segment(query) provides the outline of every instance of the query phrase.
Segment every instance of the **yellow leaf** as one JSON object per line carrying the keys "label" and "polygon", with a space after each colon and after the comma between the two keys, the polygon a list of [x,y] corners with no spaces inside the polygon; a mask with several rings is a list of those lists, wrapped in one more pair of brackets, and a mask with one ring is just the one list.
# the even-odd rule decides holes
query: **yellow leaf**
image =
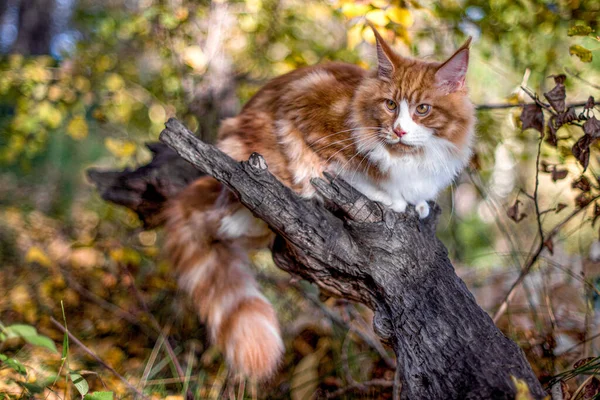
{"label": "yellow leaf", "polygon": [[197,45],[193,45],[186,48],[183,52],[183,59],[186,64],[195,70],[199,72],[204,72],[206,68],[207,64],[207,59],[201,48]]}
{"label": "yellow leaf", "polygon": [[350,28],[347,32],[347,45],[349,49],[354,49],[357,45],[361,43],[363,39],[362,36],[363,26],[362,24],[358,24]]}
{"label": "yellow leaf", "polygon": [[361,16],[363,16],[367,13],[370,8],[367,4],[358,4],[353,2],[351,3],[346,3],[342,6],[341,11],[344,16],[350,19]]}
{"label": "yellow leaf", "polygon": [[318,370],[320,361],[326,353],[330,346],[328,339],[324,338],[319,340],[316,351],[307,355],[300,360],[294,369],[290,384],[291,388],[290,394],[292,400],[296,400],[311,399],[318,387],[319,383],[319,377]]}
{"label": "yellow leaf", "polygon": [[390,1],[388,0],[371,0],[370,3],[373,7],[378,8],[384,8],[389,5]]}
{"label": "yellow leaf", "polygon": [[533,398],[530,393],[527,383],[523,380],[517,378],[511,375],[511,379],[516,387],[516,391],[515,400],[533,400]]}
{"label": "yellow leaf", "polygon": [[378,26],[386,26],[389,21],[388,17],[386,15],[386,11],[377,9],[379,10],[373,10],[367,13],[366,15],[366,19],[372,23]]}
{"label": "yellow leaf", "polygon": [[401,25],[405,27],[411,27],[414,23],[414,19],[412,13],[408,9],[396,7],[391,7],[386,10],[386,16],[392,21]]}
{"label": "yellow leaf", "polygon": [[570,46],[569,51],[570,55],[575,55],[583,62],[587,63],[591,62],[593,58],[592,53],[591,51],[579,45],[574,45]]}
{"label": "yellow leaf", "polygon": [[375,44],[376,40],[373,32],[372,29],[366,29],[362,31],[362,36],[365,41],[373,45]]}
{"label": "yellow leaf", "polygon": [[115,157],[120,158],[126,158],[132,156],[135,152],[137,147],[135,143],[131,141],[125,140],[121,140],[109,137],[105,139],[105,146]]}
{"label": "yellow leaf", "polygon": [[28,251],[25,258],[26,262],[31,263],[36,263],[40,265],[45,267],[49,267],[52,265],[52,261],[50,259],[42,249],[36,246],[32,246]]}
{"label": "yellow leaf", "polygon": [[117,91],[123,87],[124,86],[124,82],[123,78],[119,75],[115,73],[111,73],[106,79],[105,82],[105,86],[111,91]]}
{"label": "yellow leaf", "polygon": [[149,109],[148,114],[151,121],[156,124],[164,124],[166,116],[166,112],[163,106],[162,106],[158,104],[153,104]]}
{"label": "yellow leaf", "polygon": [[76,116],[70,121],[67,127],[67,132],[72,138],[76,140],[80,140],[86,138],[89,132],[87,123],[84,116]]}

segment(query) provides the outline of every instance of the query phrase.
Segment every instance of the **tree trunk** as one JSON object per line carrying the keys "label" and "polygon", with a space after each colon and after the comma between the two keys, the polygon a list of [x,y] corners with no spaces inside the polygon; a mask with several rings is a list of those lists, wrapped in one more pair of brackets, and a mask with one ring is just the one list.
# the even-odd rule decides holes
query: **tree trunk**
{"label": "tree trunk", "polygon": [[[520,348],[501,333],[455,273],[444,246],[435,236],[435,229],[440,210],[434,203],[430,217],[421,221],[412,207],[403,214],[396,213],[366,198],[343,181],[327,177],[329,182],[317,178],[313,183],[325,202],[325,207],[317,202],[302,199],[270,174],[265,161],[260,155],[253,154],[248,162],[238,163],[217,149],[200,141],[179,122],[171,119],[161,135],[161,140],[177,151],[184,159],[221,182],[234,192],[245,206],[266,222],[278,236],[271,248],[278,267],[315,283],[327,291],[342,297],[365,303],[375,311],[374,328],[378,335],[393,347],[396,354],[404,399],[514,399],[516,390],[510,376],[526,381],[534,398],[543,398],[545,394]],[[155,170],[146,165],[146,172],[105,173],[94,171],[90,175],[93,181],[104,180],[101,189],[104,197],[114,201],[130,174],[137,174],[138,185],[126,185],[127,198],[138,198],[137,204],[143,203],[140,192],[148,192],[147,187],[171,178],[178,182],[189,180],[188,169],[182,173],[187,177],[182,179],[178,169],[163,168],[150,179],[140,178]],[[119,178],[111,182],[109,173]],[[164,175],[168,170],[173,176]]]}

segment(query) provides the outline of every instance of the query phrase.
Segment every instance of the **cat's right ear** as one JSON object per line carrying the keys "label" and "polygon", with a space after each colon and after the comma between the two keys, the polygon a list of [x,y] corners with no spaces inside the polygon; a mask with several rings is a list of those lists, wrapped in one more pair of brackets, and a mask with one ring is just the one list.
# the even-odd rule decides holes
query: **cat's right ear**
{"label": "cat's right ear", "polygon": [[393,51],[389,45],[385,42],[379,33],[371,23],[367,21],[367,23],[373,31],[376,39],[376,43],[378,63],[378,74],[379,78],[390,81],[396,69],[395,63],[397,56]]}

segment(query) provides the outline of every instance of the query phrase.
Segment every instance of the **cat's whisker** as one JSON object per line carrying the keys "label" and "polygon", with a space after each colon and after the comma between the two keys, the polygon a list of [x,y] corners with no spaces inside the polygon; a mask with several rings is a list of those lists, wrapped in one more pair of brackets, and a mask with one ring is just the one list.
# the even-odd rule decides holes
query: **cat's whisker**
{"label": "cat's whisker", "polygon": [[[353,137],[349,137],[351,138],[342,139],[329,144],[321,148],[317,149],[314,150],[317,151],[322,151],[327,148],[340,143],[345,142],[352,140],[354,140],[356,141],[357,139]],[[373,132],[369,133],[366,134],[369,136],[371,136],[375,133]]]}
{"label": "cat's whisker", "polygon": [[[336,176],[336,178],[343,172],[344,172],[345,167],[350,163],[350,161],[360,154],[362,154],[363,153],[356,152],[356,154],[347,161],[342,167]],[[382,141],[383,139],[377,137],[373,138],[375,139],[373,143],[377,143],[378,141]],[[353,177],[351,181],[349,182],[352,186],[352,181],[353,180],[355,175],[358,170],[358,167],[357,167],[354,173]],[[360,167],[360,164],[364,161],[364,157],[363,159],[359,164]],[[348,175],[350,172],[352,171],[348,171]]]}
{"label": "cat's whisker", "polygon": [[331,159],[339,153],[345,149],[353,145],[356,145],[370,139],[372,139],[378,135],[378,131],[374,133],[369,135],[363,138],[358,139],[347,145],[343,147],[330,156],[325,162],[325,164],[328,164]]}
{"label": "cat's whisker", "polygon": [[371,129],[378,129],[381,127],[359,127],[357,128],[353,128],[340,131],[330,134],[320,138],[314,142],[308,144],[311,146],[311,147],[317,143],[332,136],[342,133],[349,132],[364,130]]}

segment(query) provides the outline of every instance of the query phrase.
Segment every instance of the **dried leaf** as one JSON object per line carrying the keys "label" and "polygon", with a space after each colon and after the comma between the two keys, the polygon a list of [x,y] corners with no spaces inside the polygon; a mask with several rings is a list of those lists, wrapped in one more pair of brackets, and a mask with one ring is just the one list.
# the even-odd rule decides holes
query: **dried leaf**
{"label": "dried leaf", "polygon": [[576,25],[568,29],[568,33],[567,31],[568,36],[586,36],[592,32],[593,31],[591,27],[583,25]]}
{"label": "dried leaf", "polygon": [[547,248],[551,255],[553,255],[554,248],[553,247],[553,242],[551,238],[550,238],[545,241],[544,242],[544,246]]}
{"label": "dried leaf", "polygon": [[568,171],[564,169],[556,169],[556,167],[552,170],[551,177],[554,182],[561,180],[567,177],[568,173]]}
{"label": "dried leaf", "polygon": [[592,137],[586,134],[577,141],[572,148],[572,153],[582,166],[586,169],[589,163],[590,154],[590,150],[589,148],[592,142]]}
{"label": "dried leaf", "polygon": [[571,122],[575,120],[578,120],[578,118],[573,107],[569,107],[565,112],[558,115],[558,121],[560,125],[563,125],[567,123]]}
{"label": "dried leaf", "polygon": [[532,400],[533,398],[528,387],[527,383],[523,380],[517,378],[511,375],[511,379],[516,389],[515,400]]}
{"label": "dried leaf", "polygon": [[592,138],[596,138],[600,137],[600,121],[594,116],[591,117],[591,118],[586,121],[583,125],[583,129],[586,134],[591,136]]}
{"label": "dried leaf", "polygon": [[567,207],[568,206],[564,203],[558,203],[555,209],[555,211],[557,214],[561,212],[563,209]]}
{"label": "dried leaf", "polygon": [[600,205],[597,204],[599,203],[595,203],[594,208],[594,216],[593,218],[592,225],[594,228],[597,219],[600,217]]}
{"label": "dried leaf", "polygon": [[522,129],[524,130],[532,128],[543,134],[544,122],[544,117],[543,112],[541,107],[536,104],[526,104],[523,108],[520,118],[522,125]]}
{"label": "dried leaf", "polygon": [[557,81],[556,85],[550,92],[544,93],[545,98],[546,98],[552,107],[556,112],[561,113],[565,111],[565,105],[566,93],[564,84],[557,82],[561,81],[555,77],[555,81]]}
{"label": "dried leaf", "polygon": [[572,183],[572,188],[576,188],[581,190],[584,192],[589,192],[591,189],[591,184],[589,180],[585,176],[581,176],[580,178]]}
{"label": "dried leaf", "polygon": [[545,140],[546,142],[554,147],[557,147],[558,143],[558,139],[556,133],[558,128],[557,127],[556,128],[554,123],[556,119],[556,117],[552,116],[548,122],[546,131],[546,135]]}
{"label": "dried leaf", "polygon": [[564,84],[566,80],[566,75],[564,74],[559,74],[557,75],[551,75],[550,78],[551,76],[554,80],[556,85],[564,85]]}
{"label": "dried leaf", "polygon": [[521,204],[520,200],[517,199],[513,205],[507,211],[507,216],[514,221],[518,223],[519,222],[526,217],[526,214],[521,212],[520,214],[519,209],[519,205]]}
{"label": "dried leaf", "polygon": [[552,165],[548,164],[545,160],[543,160],[540,162],[541,168],[542,166],[542,171],[548,173],[552,171]]}
{"label": "dried leaf", "polygon": [[582,46],[578,45],[571,45],[569,49],[569,54],[572,55],[576,55],[582,62],[589,63],[592,61],[593,57],[592,52],[588,49]]}
{"label": "dried leaf", "polygon": [[585,110],[588,110],[594,108],[595,104],[595,100],[593,96],[590,96],[587,101],[585,106],[584,107]]}
{"label": "dried leaf", "polygon": [[596,398],[596,397],[600,392],[600,381],[596,377],[592,377],[585,385],[582,391],[583,395],[581,400],[590,400]]}
{"label": "dried leaf", "polygon": [[582,193],[576,197],[575,200],[576,205],[580,208],[582,208],[588,205],[591,201],[591,200],[590,196],[586,193]]}

